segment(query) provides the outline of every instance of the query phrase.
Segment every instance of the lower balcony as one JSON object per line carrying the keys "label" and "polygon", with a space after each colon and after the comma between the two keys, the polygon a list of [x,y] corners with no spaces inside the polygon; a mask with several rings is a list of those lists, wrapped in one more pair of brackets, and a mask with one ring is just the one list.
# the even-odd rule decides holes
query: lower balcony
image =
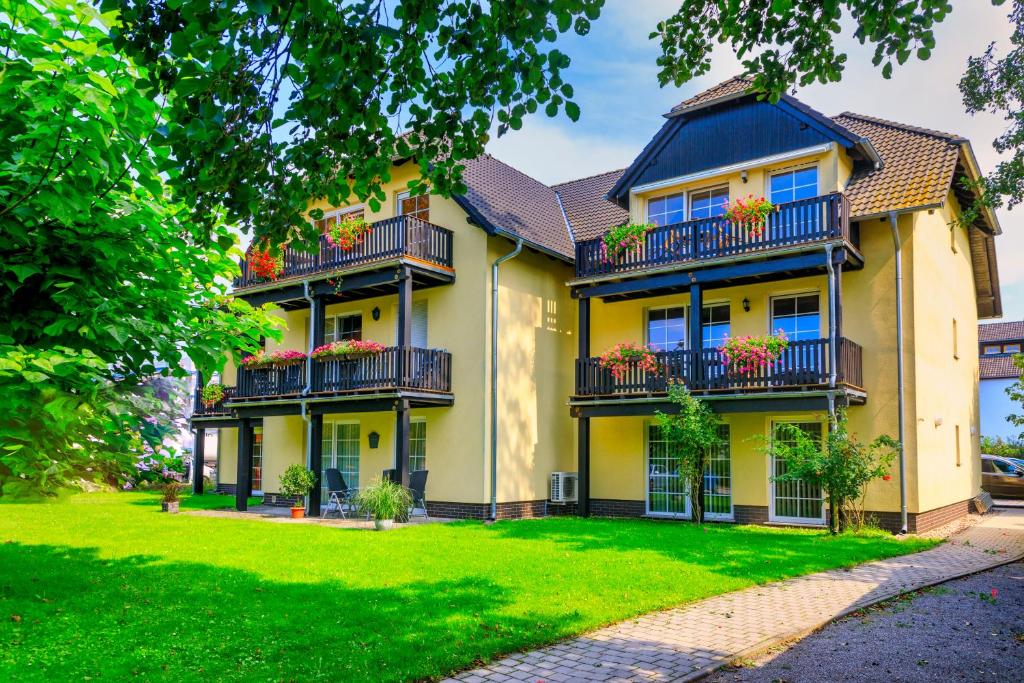
{"label": "lower balcony", "polygon": [[[412,392],[448,395],[451,391],[451,353],[442,350],[411,347],[389,347],[383,351],[361,357],[313,361],[308,396],[319,397],[348,395]],[[289,366],[254,369],[238,368],[237,389],[229,405],[256,400],[298,398],[307,386],[307,363],[302,362]]]}
{"label": "lower balcony", "polygon": [[[718,349],[682,350],[656,353],[657,370],[649,371],[635,365],[628,368],[616,378],[609,369],[603,368],[598,357],[578,359],[576,365],[575,399],[610,399],[644,397],[666,394],[671,383],[684,383],[693,393],[714,394],[767,393],[829,388],[831,373],[830,339],[824,338],[791,342],[776,361],[749,373],[738,373],[729,368]],[[862,347],[848,339],[839,337],[836,352],[836,384],[859,395],[863,395],[863,376]]]}

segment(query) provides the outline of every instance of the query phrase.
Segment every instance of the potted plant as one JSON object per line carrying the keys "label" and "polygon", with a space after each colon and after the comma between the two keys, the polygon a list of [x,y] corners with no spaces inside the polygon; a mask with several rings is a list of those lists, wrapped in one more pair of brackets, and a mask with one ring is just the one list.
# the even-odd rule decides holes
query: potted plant
{"label": "potted plant", "polygon": [[323,361],[345,358],[355,358],[367,356],[385,351],[384,345],[370,340],[343,340],[325,344],[314,349],[311,356],[314,360]]}
{"label": "potted plant", "polygon": [[269,357],[263,349],[254,354],[243,357],[241,361],[241,366],[249,370],[262,369],[270,366],[270,361]]}
{"label": "potted plant", "polygon": [[370,233],[372,229],[361,216],[340,221],[330,226],[327,231],[327,239],[331,246],[339,248],[345,251],[350,251],[357,245],[362,243],[366,234]]}
{"label": "potted plant", "polygon": [[650,224],[630,224],[612,227],[602,238],[602,261],[609,262],[618,259],[625,254],[639,252],[645,242],[646,234],[655,228]]}
{"label": "potted plant", "polygon": [[359,491],[355,500],[357,506],[374,517],[375,529],[380,530],[387,530],[392,528],[395,518],[406,513],[412,504],[412,497],[407,489],[388,479],[377,479],[367,487]]}
{"label": "potted plant", "polygon": [[298,364],[306,360],[306,354],[299,351],[288,349],[282,349],[271,352],[267,357],[270,365],[276,367],[286,367]]}
{"label": "potted plant", "polygon": [[211,408],[223,400],[224,392],[224,387],[220,384],[209,384],[203,388],[201,394],[201,401],[204,406],[208,408]]}
{"label": "potted plant", "polygon": [[305,498],[316,483],[316,477],[314,473],[302,465],[296,463],[289,466],[280,477],[280,489],[283,494],[297,499],[291,509],[291,518],[296,519],[304,517],[305,509]]}
{"label": "potted plant", "polygon": [[179,512],[180,498],[179,494],[182,486],[180,482],[171,480],[161,486],[162,496],[161,508],[163,512],[175,513]]}
{"label": "potted plant", "polygon": [[277,278],[283,270],[284,264],[283,259],[283,255],[273,256],[268,246],[255,246],[251,248],[247,259],[249,271],[254,277],[265,280],[272,280]]}
{"label": "potted plant", "polygon": [[789,345],[788,339],[783,331],[779,330],[775,335],[745,336],[728,338],[719,350],[727,366],[731,371],[746,375],[752,374],[761,368],[775,363]]}
{"label": "potted plant", "polygon": [[744,226],[752,236],[760,236],[763,232],[767,217],[774,209],[773,203],[763,197],[756,198],[751,193],[746,200],[738,198],[726,207],[725,218],[729,221]]}
{"label": "potted plant", "polygon": [[636,367],[649,373],[658,373],[659,366],[656,355],[650,348],[633,342],[624,342],[614,346],[599,357],[599,363],[602,368],[610,370],[614,378],[621,381],[626,375],[630,368]]}

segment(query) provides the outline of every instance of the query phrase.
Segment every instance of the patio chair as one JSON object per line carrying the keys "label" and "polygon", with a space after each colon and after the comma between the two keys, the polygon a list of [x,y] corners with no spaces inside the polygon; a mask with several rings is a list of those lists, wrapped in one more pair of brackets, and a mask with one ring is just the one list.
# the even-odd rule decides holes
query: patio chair
{"label": "patio chair", "polygon": [[321,516],[325,519],[330,512],[337,512],[342,519],[346,519],[346,504],[350,513],[353,509],[355,495],[358,489],[353,489],[348,486],[338,469],[330,468],[325,471],[328,491],[328,499]]}
{"label": "patio chair", "polygon": [[384,469],[382,472],[382,480],[387,481],[398,483],[397,470],[395,469]]}
{"label": "patio chair", "polygon": [[417,508],[417,504],[419,504],[423,517],[429,520],[429,516],[425,500],[425,491],[428,474],[428,470],[416,470],[409,473],[409,490],[413,500],[413,504],[409,514],[410,518]]}

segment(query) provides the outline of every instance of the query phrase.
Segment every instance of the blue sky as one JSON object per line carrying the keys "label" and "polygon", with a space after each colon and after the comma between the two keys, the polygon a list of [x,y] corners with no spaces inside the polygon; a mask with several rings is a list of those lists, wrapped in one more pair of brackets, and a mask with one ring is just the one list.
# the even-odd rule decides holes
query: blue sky
{"label": "blue sky", "polygon": [[[566,78],[573,84],[582,112],[580,122],[536,116],[526,120],[524,127],[490,143],[489,152],[544,182],[553,183],[627,166],[662,123],[661,115],[681,100],[740,71],[738,61],[727,47],[718,47],[710,74],[680,88],[658,86],[656,61],[659,46],[647,37],[657,23],[679,5],[672,0],[609,0],[602,15],[586,38],[571,36],[558,46],[573,58]],[[893,79],[886,81],[870,63],[871,50],[850,39],[841,42],[850,56],[841,84],[815,85],[797,92],[799,98],[827,115],[851,111],[964,135],[971,140],[983,170],[991,169],[999,158],[990,143],[1006,125],[998,117],[965,115],[957,86],[968,56],[982,52],[991,40],[1006,48],[1010,31],[1006,7],[992,7],[987,0],[954,0],[954,12],[937,31],[937,46],[928,62],[912,61],[896,69]],[[997,239],[997,246],[1005,320],[1024,319],[1024,206],[1012,211],[1001,210],[999,215],[1004,234]]]}

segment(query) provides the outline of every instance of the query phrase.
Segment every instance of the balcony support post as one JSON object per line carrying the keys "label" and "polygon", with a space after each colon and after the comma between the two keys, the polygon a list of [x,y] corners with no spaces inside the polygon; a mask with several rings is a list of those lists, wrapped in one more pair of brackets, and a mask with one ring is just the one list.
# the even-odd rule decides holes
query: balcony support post
{"label": "balcony support post", "polygon": [[690,285],[690,309],[689,332],[692,366],[688,386],[692,388],[702,386],[703,378],[702,345],[702,328],[701,323],[703,306],[702,287],[695,283]]}
{"label": "balcony support post", "polygon": [[411,345],[412,325],[412,278],[408,267],[402,267],[399,272],[397,300],[398,313],[397,311],[398,322],[397,339],[398,355],[396,367],[398,386],[405,386],[407,377],[406,358],[406,349]]}
{"label": "balcony support post", "polygon": [[307,497],[306,504],[306,515],[317,518],[320,514],[322,488],[321,475],[323,467],[322,460],[323,414],[314,414],[309,416],[310,421],[309,442],[309,459],[308,468],[314,473],[316,480],[314,485]]}
{"label": "balcony support post", "polygon": [[235,508],[239,511],[246,511],[248,498],[251,492],[252,442],[252,420],[248,418],[240,418],[238,424]]}
{"label": "balcony support post", "polygon": [[578,456],[577,473],[578,477],[577,496],[577,507],[578,515],[584,517],[590,517],[590,418],[582,416],[577,418],[578,432]]}
{"label": "balcony support post", "polygon": [[396,481],[405,487],[409,487],[410,425],[410,410],[408,400],[402,399],[396,403],[395,455],[395,461],[394,465]]}
{"label": "balcony support post", "polygon": [[202,427],[197,427],[194,431],[194,440],[192,452],[192,490],[193,494],[200,495],[204,493],[204,483],[203,476],[205,456],[205,434],[206,430]]}

